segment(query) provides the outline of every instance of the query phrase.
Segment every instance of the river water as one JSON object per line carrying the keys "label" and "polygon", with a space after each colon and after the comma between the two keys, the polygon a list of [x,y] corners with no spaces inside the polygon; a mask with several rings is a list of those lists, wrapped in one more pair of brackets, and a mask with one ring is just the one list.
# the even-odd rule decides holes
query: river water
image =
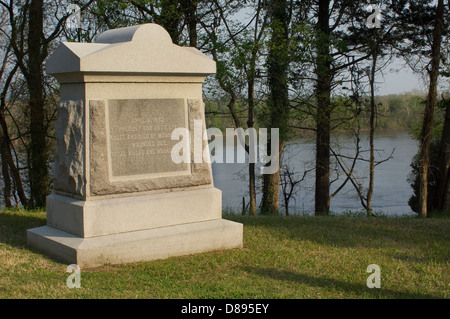
{"label": "river water", "polygon": [[[389,131],[377,132],[375,138],[376,160],[387,158],[393,150],[392,158],[376,167],[375,172],[372,206],[375,212],[379,211],[386,215],[397,215],[414,214],[408,205],[408,200],[412,194],[412,190],[407,180],[408,175],[411,171],[410,164],[413,157],[417,152],[418,144],[407,132]],[[311,170],[300,184],[289,203],[289,214],[311,214],[314,210],[314,139],[298,139],[287,144],[283,157],[283,164],[288,165],[292,171],[297,173],[297,177],[302,175],[305,170]],[[215,187],[222,191],[222,205],[224,209],[240,213],[242,209],[242,197],[248,206],[248,158],[246,163],[219,163],[213,162],[212,168]],[[347,211],[363,211],[362,206],[350,181],[331,201],[330,209],[337,214]],[[349,156],[354,155],[355,144],[354,139],[349,133],[342,133],[332,137],[333,150]],[[367,183],[368,169],[367,163],[359,162],[356,171],[360,179],[361,184]],[[332,179],[338,178],[331,186],[332,193],[346,177],[342,173],[338,177],[332,169],[330,173]],[[368,133],[361,133],[361,150],[368,150]],[[257,206],[261,203],[261,178],[257,178]],[[222,154],[225,162],[226,153],[236,149],[236,145],[232,144],[226,145]],[[262,164],[256,163],[258,173]],[[368,158],[368,153],[362,152],[363,157]],[[284,204],[280,193],[280,205]],[[347,165],[352,164],[347,159]],[[280,211],[284,211],[284,207],[281,207]]]}
{"label": "river water", "polygon": [[[389,131],[376,132],[374,143],[376,160],[382,160],[393,154],[389,160],[380,164],[375,168],[374,187],[372,206],[375,212],[381,212],[386,215],[408,215],[413,213],[408,205],[408,200],[413,193],[407,179],[411,169],[410,164],[413,157],[417,152],[418,144],[407,132]],[[215,187],[222,190],[223,208],[238,212],[242,211],[242,198],[245,197],[246,206],[248,203],[248,163],[213,163],[212,168]],[[297,173],[296,177],[300,178],[305,170],[310,170],[314,168],[314,139],[298,139],[289,143],[283,156],[283,164],[288,164],[290,171]],[[289,204],[289,214],[311,214],[314,209],[314,170],[306,174],[305,178],[299,185]],[[352,184],[348,182],[342,190],[331,200],[330,209],[335,213],[363,211],[363,207]],[[355,139],[350,133],[341,133],[332,137],[333,149],[343,155],[351,156],[355,154]],[[368,184],[368,162],[360,161],[356,166],[356,173],[362,186]],[[335,165],[331,165],[330,177],[337,180],[331,184],[331,194],[345,179],[345,175],[341,172],[338,176],[334,169]],[[362,156],[368,159],[368,133],[361,133],[360,146]],[[225,153],[237,147],[232,144],[225,147]],[[257,189],[257,205],[259,205],[262,193]],[[343,159],[347,165],[351,166],[351,160]],[[261,186],[261,178],[257,179],[258,186]],[[284,202],[280,194],[280,206]],[[257,164],[257,171],[261,164]],[[284,211],[284,207],[281,207],[280,211]]]}

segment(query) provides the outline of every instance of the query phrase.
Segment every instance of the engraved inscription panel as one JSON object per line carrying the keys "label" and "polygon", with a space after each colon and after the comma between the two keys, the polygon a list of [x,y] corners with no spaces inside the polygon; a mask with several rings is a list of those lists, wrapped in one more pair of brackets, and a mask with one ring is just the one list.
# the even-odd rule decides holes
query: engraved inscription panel
{"label": "engraved inscription panel", "polygon": [[111,171],[112,177],[117,177],[156,174],[164,174],[189,172],[191,167],[186,163],[175,164],[171,158],[171,150],[179,141],[171,139],[171,133],[176,128],[187,126],[187,117],[184,99],[138,99],[134,100],[108,100],[109,116],[109,141],[111,161]]}

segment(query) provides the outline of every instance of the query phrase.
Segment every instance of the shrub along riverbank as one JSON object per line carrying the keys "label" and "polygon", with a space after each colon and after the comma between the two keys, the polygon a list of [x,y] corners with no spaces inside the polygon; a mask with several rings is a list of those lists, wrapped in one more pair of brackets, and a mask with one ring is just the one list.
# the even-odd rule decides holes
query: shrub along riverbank
{"label": "shrub along riverbank", "polygon": [[[450,298],[449,284],[450,254],[450,219],[434,218],[423,219],[415,218],[318,217],[298,216],[287,217],[277,216],[259,216],[255,217],[226,215],[226,218],[244,223],[244,248],[123,265],[108,265],[93,269],[81,269],[81,288],[69,289],[65,283],[69,275],[66,271],[67,266],[30,249],[26,244],[26,229],[46,224],[44,212],[24,212],[7,210],[0,213],[0,298],[314,298]],[[366,282],[368,277],[367,268],[371,264],[380,265],[381,288],[368,289]]]}

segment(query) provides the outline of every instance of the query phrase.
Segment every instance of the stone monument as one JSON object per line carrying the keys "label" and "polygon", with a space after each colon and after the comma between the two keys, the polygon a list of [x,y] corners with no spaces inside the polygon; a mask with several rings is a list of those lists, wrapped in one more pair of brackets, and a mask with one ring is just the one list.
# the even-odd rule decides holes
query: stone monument
{"label": "stone monument", "polygon": [[[206,161],[199,163],[173,163],[170,150],[180,141],[170,139],[174,128],[186,128],[192,131],[195,122],[201,121],[203,133],[205,129],[204,108],[202,97],[202,83],[208,75],[215,73],[215,62],[196,49],[174,45],[168,33],[158,24],[146,24],[107,31],[98,36],[94,43],[63,42],[46,62],[46,71],[57,79],[61,86],[56,125],[56,154],[54,168],[54,192],[47,197],[47,225],[26,231],[29,245],[61,261],[85,267],[159,259],[208,251],[242,247],[243,228],[241,224],[222,219],[221,191],[214,188],[210,163]],[[194,142],[192,136],[186,146],[192,154]],[[207,147],[205,139],[202,146]]]}

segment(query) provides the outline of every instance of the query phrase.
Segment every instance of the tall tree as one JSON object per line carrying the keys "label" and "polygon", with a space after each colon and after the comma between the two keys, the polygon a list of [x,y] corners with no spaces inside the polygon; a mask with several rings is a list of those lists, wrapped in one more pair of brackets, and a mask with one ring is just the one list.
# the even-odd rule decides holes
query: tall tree
{"label": "tall tree", "polygon": [[272,157],[278,156],[278,168],[275,174],[265,174],[263,177],[263,190],[261,206],[261,212],[276,214],[279,212],[279,195],[280,173],[279,166],[281,162],[281,155],[283,151],[285,143],[288,137],[289,99],[288,90],[289,54],[289,30],[290,16],[289,11],[293,7],[288,7],[287,2],[283,0],[270,0],[268,6],[270,18],[271,37],[269,43],[269,53],[267,58],[268,86],[269,91],[268,106],[268,123],[271,128],[279,128],[279,141],[274,141],[269,133],[268,150],[271,150],[271,143],[279,143],[279,154],[271,154]]}
{"label": "tall tree", "polygon": [[0,95],[0,146],[1,144],[0,152],[1,168],[4,187],[3,192],[4,199],[4,203],[6,207],[12,207],[12,202],[11,198],[12,192],[10,172],[8,162],[8,155],[12,155],[9,150],[10,142],[8,135],[7,127],[5,119],[6,97],[7,92],[12,79],[17,69],[17,67],[10,72],[6,79],[3,78],[5,73],[8,62],[10,51],[10,47],[8,44],[6,48],[2,48],[5,52],[0,69],[0,80],[3,85],[3,89]]}
{"label": "tall tree", "polygon": [[[316,125],[316,155],[315,214],[328,214],[330,206],[330,172],[330,136],[333,128],[332,123],[333,110],[340,104],[335,102],[330,98],[333,90],[343,89],[343,83],[353,81],[349,75],[350,71],[360,63],[372,57],[374,48],[370,41],[355,41],[355,39],[361,40],[360,33],[362,28],[354,26],[365,24],[370,15],[361,14],[363,3],[345,0],[337,1],[319,0],[317,7],[317,21],[315,27],[315,72],[316,76],[315,87],[316,109],[315,117]],[[340,118],[341,122],[346,120]]]}
{"label": "tall tree", "polygon": [[[29,97],[29,110],[30,118],[29,122],[30,142],[29,150],[30,154],[29,159],[30,201],[27,203],[32,207],[41,207],[45,206],[45,198],[49,191],[50,181],[48,166],[48,150],[46,142],[47,135],[44,120],[44,85],[42,65],[43,27],[43,8],[44,4],[42,0],[33,0],[19,3],[17,8],[12,0],[8,3],[2,1],[1,3],[8,11],[11,30],[10,35],[11,46],[15,55],[16,62],[26,81]],[[26,35],[24,30],[28,30]],[[19,16],[15,17],[18,12]]]}
{"label": "tall tree", "polygon": [[427,217],[428,182],[428,173],[430,162],[430,142],[433,124],[433,117],[437,94],[437,82],[439,74],[439,66],[441,58],[441,52],[442,30],[444,6],[443,0],[438,0],[434,22],[433,35],[431,46],[431,57],[430,68],[428,69],[429,79],[429,84],[422,129],[420,140],[420,154],[419,156],[420,182],[419,208],[421,217]]}
{"label": "tall tree", "polygon": [[[439,211],[443,211],[450,212],[450,98],[445,98],[443,97],[441,102],[445,108],[445,114],[444,123],[440,145],[440,148],[438,158],[438,171],[436,185],[436,190],[434,198],[434,208]],[[442,59],[444,69],[441,73],[444,77],[450,78],[450,61]],[[450,20],[450,1],[447,0],[448,10],[446,10],[447,16],[446,21]],[[447,54],[449,54],[450,47],[447,47]]]}
{"label": "tall tree", "polygon": [[[260,17],[262,9],[262,1],[258,0],[256,10],[255,23],[253,37],[251,44],[250,54],[248,68],[246,68],[247,82],[248,119],[247,124],[248,128],[253,128],[255,123],[254,119],[256,106],[255,95],[255,90],[256,80],[258,76],[257,71],[257,64],[261,48],[261,44],[266,27],[266,17],[264,17],[260,23]],[[256,167],[254,161],[250,161],[249,166],[249,193],[250,197],[249,214],[256,215],[256,176],[255,169]]]}
{"label": "tall tree", "polygon": [[[28,115],[29,113],[28,174],[30,186],[30,199],[27,206],[34,208],[39,207],[45,207],[47,196],[50,190],[51,180],[49,167],[50,163],[49,132],[49,123],[53,118],[46,110],[46,95],[45,88],[46,82],[43,68],[43,64],[49,53],[52,43],[62,32],[65,22],[71,13],[66,12],[59,18],[53,18],[60,15],[59,11],[65,9],[65,3],[56,2],[50,3],[43,0],[34,0],[16,1],[10,0],[9,3],[5,1],[0,1],[0,5],[4,7],[8,13],[10,30],[9,39],[15,62],[25,80],[29,102]],[[89,0],[81,4],[82,11],[94,1]],[[45,14],[43,10],[53,10],[58,14],[52,15]]]}
{"label": "tall tree", "polygon": [[44,96],[44,85],[42,49],[43,43],[44,0],[31,0],[29,14],[28,37],[28,60],[25,78],[27,83],[30,101],[30,152],[31,156],[30,171],[30,193],[32,202],[35,207],[45,207],[45,199],[49,192],[50,188],[50,179],[48,163],[49,153],[47,142],[47,131],[45,123]]}
{"label": "tall tree", "polygon": [[[7,97],[10,86],[18,70],[18,65],[16,64],[11,69],[3,84],[3,89],[0,94],[0,137],[2,170],[4,185],[4,200],[5,206],[10,207],[12,204],[13,193],[17,192],[21,204],[27,208],[29,200],[25,193],[19,170],[12,157],[13,147],[10,136],[6,119]],[[3,73],[4,67],[2,69],[1,75]],[[7,62],[5,58],[4,63]],[[11,177],[13,182],[11,184]]]}
{"label": "tall tree", "polygon": [[[257,107],[256,88],[260,77],[258,69],[263,50],[267,25],[267,16],[264,12],[264,1],[258,0],[246,2],[247,6],[243,6],[237,1],[223,1],[213,0],[210,8],[213,19],[208,23],[207,19],[200,20],[199,23],[206,35],[208,45],[202,48],[210,53],[217,64],[216,78],[219,86],[228,96],[227,107],[232,118],[233,124],[236,128],[243,128],[246,122],[248,128],[253,128],[255,124],[255,112]],[[248,213],[256,215],[256,179],[255,164],[251,160],[248,167],[249,177],[249,206]],[[251,8],[254,12],[248,23],[233,23],[233,14],[239,9]],[[237,108],[237,104],[241,101],[247,101],[247,119]],[[250,147],[247,143],[244,148],[249,155]]]}
{"label": "tall tree", "polygon": [[401,24],[401,30],[404,35],[403,45],[399,45],[398,49],[401,54],[412,70],[418,73],[422,73],[426,70],[428,81],[428,90],[426,98],[421,132],[419,140],[420,141],[418,162],[419,176],[418,212],[421,217],[427,217],[429,205],[429,191],[430,155],[431,134],[433,130],[434,112],[435,106],[437,99],[437,88],[441,58],[442,42],[442,36],[448,36],[448,31],[449,10],[444,9],[444,0],[439,0],[435,2],[417,0],[415,1],[401,1],[393,2],[392,7],[398,14],[398,19]]}
{"label": "tall tree", "polygon": [[316,38],[317,53],[316,60],[316,74],[317,78],[316,91],[317,106],[316,123],[316,160],[315,183],[315,214],[328,214],[330,203],[329,195],[330,191],[330,177],[329,173],[330,167],[330,145],[331,123],[331,105],[330,101],[332,80],[333,77],[331,63],[333,59],[330,52],[331,30],[329,25],[330,21],[330,0],[319,0]]}
{"label": "tall tree", "polygon": [[[368,108],[367,112],[369,116],[369,158],[365,160],[362,156],[359,160],[368,162],[368,183],[366,191],[363,189],[363,185],[353,180],[351,181],[356,190],[362,204],[368,216],[372,216],[372,199],[374,191],[375,168],[380,164],[390,159],[392,154],[385,159],[377,160],[375,156],[375,146],[374,144],[376,125],[375,121],[377,117],[376,92],[376,77],[391,60],[393,53],[393,48],[402,39],[396,28],[396,19],[387,5],[382,6],[382,1],[378,2],[370,2],[372,6],[356,6],[351,13],[355,20],[360,23],[354,23],[346,37],[348,42],[353,43],[354,46],[362,46],[362,54],[369,54],[367,67],[364,60],[352,67],[352,81],[354,82],[352,95],[356,104],[360,104],[360,96],[365,100],[365,91],[362,87],[363,83],[357,74],[366,73],[368,80],[369,94]],[[379,11],[383,12],[383,17],[382,22],[374,20],[380,17],[375,17]],[[357,112],[356,117],[360,116],[362,112],[357,113],[360,106],[357,106]],[[359,144],[359,136],[356,143]]]}

